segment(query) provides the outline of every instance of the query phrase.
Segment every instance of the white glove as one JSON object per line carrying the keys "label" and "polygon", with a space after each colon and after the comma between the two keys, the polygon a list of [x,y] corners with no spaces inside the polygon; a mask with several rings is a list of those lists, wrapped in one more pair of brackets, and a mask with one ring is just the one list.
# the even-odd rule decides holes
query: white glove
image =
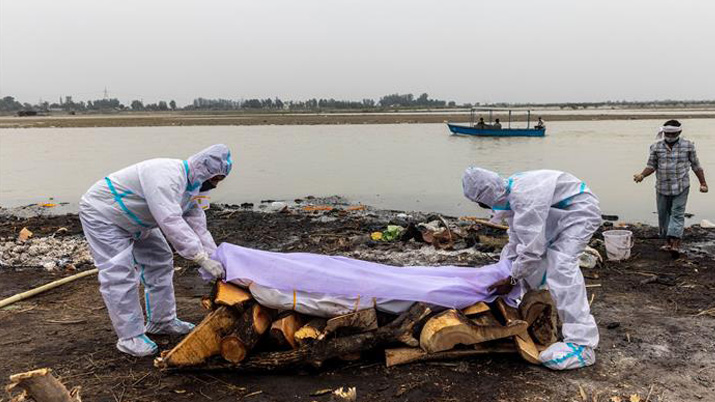
{"label": "white glove", "polygon": [[213,260],[209,258],[207,253],[203,252],[193,259],[193,261],[199,264],[205,272],[217,279],[224,277],[225,273],[224,267],[220,262]]}

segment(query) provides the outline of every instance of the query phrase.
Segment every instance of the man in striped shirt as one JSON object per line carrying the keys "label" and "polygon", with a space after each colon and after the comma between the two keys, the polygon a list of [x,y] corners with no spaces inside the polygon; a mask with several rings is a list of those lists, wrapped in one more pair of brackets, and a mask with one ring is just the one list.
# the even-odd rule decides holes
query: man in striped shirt
{"label": "man in striped shirt", "polygon": [[679,253],[681,239],[684,227],[684,217],[690,184],[689,177],[689,172],[692,168],[700,183],[700,191],[704,193],[708,192],[708,188],[705,178],[703,169],[699,162],[693,142],[679,137],[682,131],[681,124],[676,120],[669,120],[660,129],[658,135],[659,140],[650,146],[650,155],[646,167],[641,173],[634,175],[634,181],[638,183],[651,174],[656,172],[656,193],[660,235],[667,240],[662,249]]}

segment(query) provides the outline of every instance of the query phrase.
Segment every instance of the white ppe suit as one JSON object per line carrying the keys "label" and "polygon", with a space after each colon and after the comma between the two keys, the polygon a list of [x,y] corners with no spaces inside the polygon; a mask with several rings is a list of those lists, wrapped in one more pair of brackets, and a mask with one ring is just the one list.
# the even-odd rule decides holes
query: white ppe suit
{"label": "white ppe suit", "polygon": [[81,198],[79,216],[96,265],[99,270],[100,290],[108,310],[114,328],[120,340],[140,337],[150,343],[145,334],[144,319],[139,301],[138,281],[144,284],[148,329],[154,324],[176,321],[176,313],[173,283],[173,255],[167,239],[181,256],[190,260],[213,253],[217,247],[206,226],[206,215],[196,201],[204,195],[199,193],[202,183],[215,176],[228,175],[232,166],[230,151],[225,145],[218,144],[210,147],[185,160],[171,159],[153,159],[138,163],[111,174],[94,184]]}
{"label": "white ppe suit", "polygon": [[501,258],[512,260],[512,279],[525,281],[527,288],[535,289],[546,286],[553,297],[563,326],[562,331],[564,342],[555,344],[541,354],[540,358],[547,367],[558,369],[581,367],[595,363],[594,349],[598,344],[599,338],[598,329],[588,303],[584,279],[579,266],[579,257],[602,222],[597,198],[583,182],[569,173],[550,170],[531,171],[515,174],[505,180],[495,173],[485,169],[470,166],[463,175],[463,191],[468,199],[490,206],[499,216],[507,221],[509,241],[502,251]]}

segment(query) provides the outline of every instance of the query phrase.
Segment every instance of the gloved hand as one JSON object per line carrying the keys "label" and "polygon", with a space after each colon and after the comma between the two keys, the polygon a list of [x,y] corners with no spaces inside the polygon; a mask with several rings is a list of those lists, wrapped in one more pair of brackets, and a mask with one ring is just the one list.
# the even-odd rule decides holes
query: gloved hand
{"label": "gloved hand", "polygon": [[643,174],[638,173],[640,174],[634,174],[633,178],[636,183],[638,183],[642,182],[644,178]]}
{"label": "gloved hand", "polygon": [[212,276],[217,279],[225,277],[225,270],[223,266],[220,262],[213,260],[209,258],[207,253],[203,252],[193,259],[193,261],[199,264],[206,272]]}
{"label": "gloved hand", "polygon": [[706,184],[701,184],[700,187],[700,192],[705,193],[709,192],[708,191],[708,185]]}

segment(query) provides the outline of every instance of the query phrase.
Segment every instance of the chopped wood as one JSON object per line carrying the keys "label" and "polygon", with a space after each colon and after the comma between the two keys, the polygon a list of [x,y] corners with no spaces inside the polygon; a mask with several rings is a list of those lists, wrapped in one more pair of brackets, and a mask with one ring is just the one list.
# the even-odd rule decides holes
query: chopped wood
{"label": "chopped wood", "polygon": [[201,299],[201,304],[204,309],[209,310],[213,310],[215,306],[214,305],[213,299],[209,296],[203,296]]}
{"label": "chopped wood", "polygon": [[377,315],[375,308],[370,308],[368,309],[360,310],[355,313],[339,316],[328,320],[325,328],[318,338],[320,340],[339,329],[348,329],[351,333],[356,333],[374,330],[378,328]]}
{"label": "chopped wood", "polygon": [[529,332],[536,343],[547,346],[555,343],[558,339],[558,314],[552,296],[548,290],[531,290],[525,294],[519,307],[520,317],[529,324]]}
{"label": "chopped wood", "polygon": [[14,399],[19,401],[26,400],[24,397],[30,397],[37,402],[82,402],[79,393],[81,387],[75,387],[70,391],[58,380],[52,374],[52,370],[48,368],[39,369],[17,374],[11,375],[10,378],[11,383],[6,386],[6,390],[10,395],[14,389],[18,388],[23,390],[23,394],[18,396]]}
{"label": "chopped wood", "polygon": [[154,363],[156,367],[162,368],[173,367],[184,367],[195,366],[204,363],[207,359],[220,353],[221,349],[221,339],[233,329],[239,319],[233,309],[225,306],[219,306],[217,309],[209,313],[200,324],[199,324],[175,347],[169,351],[162,352],[161,357],[157,358]]}
{"label": "chopped wood", "polygon": [[420,335],[420,347],[431,354],[451,349],[460,344],[465,345],[471,345],[479,343],[512,336],[527,330],[529,324],[520,320],[511,320],[506,326],[498,325],[479,325],[468,319],[456,309],[450,309],[428,320],[424,326]]}
{"label": "chopped wood", "polygon": [[[513,337],[519,354],[525,360],[533,364],[541,364],[539,357],[539,352],[533,340],[526,329],[524,330]],[[520,321],[519,312],[514,308],[507,305],[501,297],[496,300],[497,307],[507,323]]]}
{"label": "chopped wood", "polygon": [[291,312],[286,315],[278,319],[271,324],[271,328],[269,333],[272,343],[281,348],[290,348],[294,349],[298,347],[298,345],[295,339],[295,334],[302,325],[302,319],[296,312]]}
{"label": "chopped wood", "polygon": [[253,299],[250,293],[233,284],[220,281],[216,281],[215,294],[213,300],[215,304],[236,307],[244,304]]}
{"label": "chopped wood", "polygon": [[235,324],[232,332],[221,339],[220,346],[221,354],[225,360],[235,364],[244,360],[250,351],[258,342],[262,336],[268,329],[272,323],[273,311],[258,304],[253,304],[250,308],[246,309]]}
{"label": "chopped wood", "polygon": [[324,329],[327,323],[327,320],[322,318],[314,318],[295,332],[294,337],[296,343],[300,346],[306,345],[316,341]]}
{"label": "chopped wood", "polygon": [[513,344],[498,344],[492,345],[488,344],[476,344],[473,349],[450,350],[436,353],[429,353],[420,348],[397,348],[385,350],[386,362],[387,367],[417,362],[458,359],[487,354],[500,353],[516,353],[517,351]]}
{"label": "chopped wood", "polygon": [[388,324],[373,331],[335,338],[325,338],[308,346],[302,346],[297,349],[289,351],[259,353],[248,357],[239,364],[224,363],[204,366],[209,369],[233,369],[250,371],[261,370],[280,370],[303,365],[311,365],[318,368],[327,360],[352,353],[369,350],[381,345],[397,342],[401,342],[409,346],[417,347],[419,343],[413,336],[414,327],[429,315],[431,311],[429,307],[422,303],[415,303],[410,309]]}
{"label": "chopped wood", "polygon": [[478,314],[490,311],[489,307],[486,303],[482,302],[479,302],[462,310],[462,312],[465,316],[469,316]]}

